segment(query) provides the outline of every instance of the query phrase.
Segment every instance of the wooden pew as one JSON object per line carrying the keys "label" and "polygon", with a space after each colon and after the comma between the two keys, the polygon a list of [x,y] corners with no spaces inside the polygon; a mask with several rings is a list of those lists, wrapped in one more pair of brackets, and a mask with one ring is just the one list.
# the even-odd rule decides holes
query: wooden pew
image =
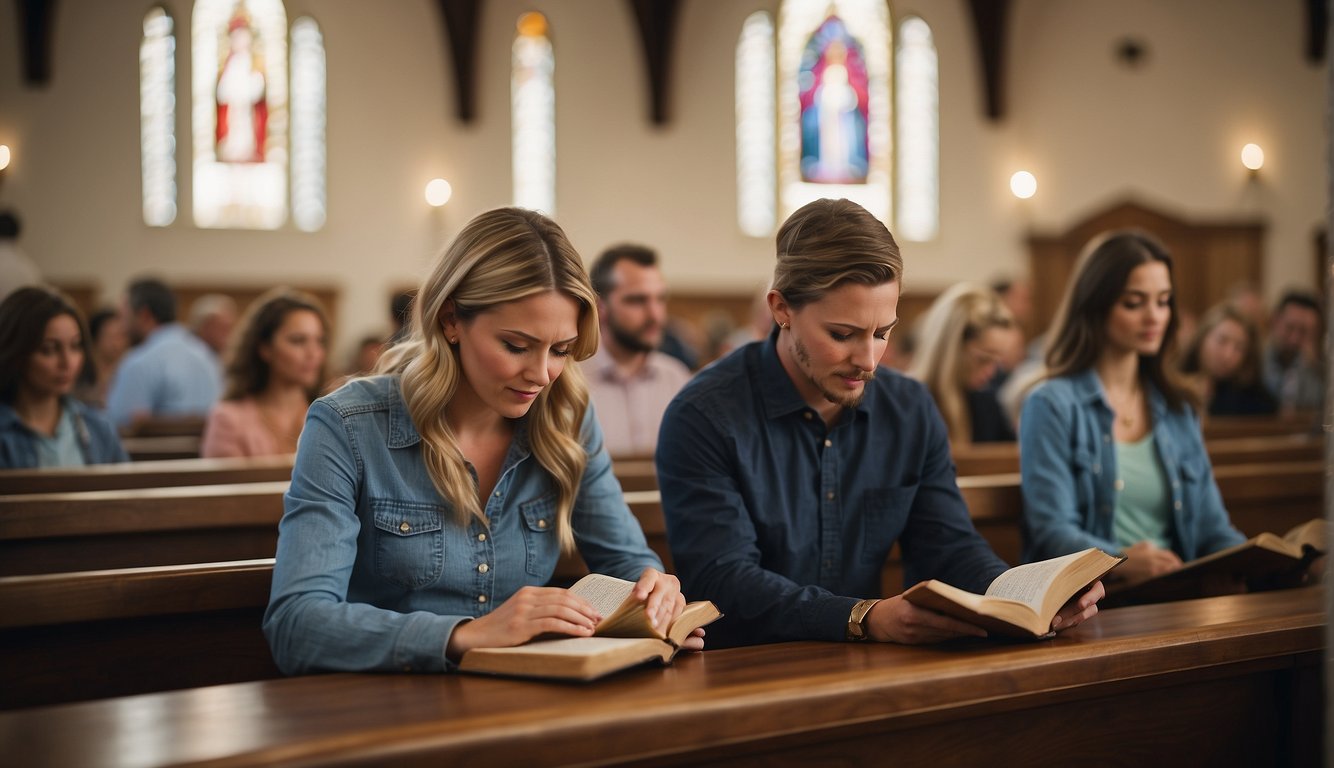
{"label": "wooden pew", "polygon": [[243,484],[0,496],[0,576],[189,563],[271,557],[276,550],[277,528],[282,513],[287,481]]}
{"label": "wooden pew", "polygon": [[154,461],[188,459],[196,459],[200,457],[201,449],[201,438],[197,436],[152,436],[144,437],[121,437],[122,446],[132,461]]}
{"label": "wooden pew", "polygon": [[0,495],[108,490],[283,481],[290,481],[294,455],[269,457],[192,459],[158,461],[138,461],[120,464],[107,464],[70,468],[0,470]]}
{"label": "wooden pew", "polygon": [[1316,434],[1321,432],[1321,422],[1323,414],[1316,412],[1302,412],[1284,416],[1210,416],[1203,421],[1202,428],[1206,440],[1237,437],[1255,437],[1300,434]]}
{"label": "wooden pew", "polygon": [[272,578],[273,559],[233,562],[0,577],[0,708],[29,707],[90,699],[279,677],[260,627]]}
{"label": "wooden pew", "polygon": [[613,463],[613,471],[625,492],[651,491],[658,489],[656,474],[656,469],[652,459],[616,459]]}
{"label": "wooden pew", "polygon": [[1234,525],[1248,537],[1267,531],[1282,535],[1295,526],[1313,518],[1324,516],[1324,490],[1326,479],[1326,468],[1323,459],[1267,464],[1242,464],[1215,467],[1215,476],[1224,502]]}
{"label": "wooden pew", "polygon": [[[1278,433],[1269,435],[1210,438],[1205,444],[1211,463],[1216,466],[1234,464],[1315,460],[1323,457],[1325,446],[1324,435]],[[959,476],[999,474],[1020,472],[1019,446],[1015,443],[990,443],[958,446],[952,452]]]}
{"label": "wooden pew", "polygon": [[358,765],[489,765],[534,768],[567,764],[690,766],[855,765],[888,762],[929,766],[1026,765],[1320,765],[1324,713],[1320,682],[1326,617],[1322,589],[1301,589],[1104,611],[1082,626],[1041,642],[966,641],[918,647],[871,643],[787,643],[679,655],[669,669],[643,666],[589,685],[566,685],[465,675],[336,674],[261,681],[0,714],[0,740],[7,756],[28,768],[145,765],[307,766]]}

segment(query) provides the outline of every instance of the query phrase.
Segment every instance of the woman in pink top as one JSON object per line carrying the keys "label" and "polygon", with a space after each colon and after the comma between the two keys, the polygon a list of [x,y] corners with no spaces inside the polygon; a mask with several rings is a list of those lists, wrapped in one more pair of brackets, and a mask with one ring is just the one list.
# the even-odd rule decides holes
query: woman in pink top
{"label": "woman in pink top", "polygon": [[314,400],[325,375],[327,320],[319,302],[309,295],[280,287],[257,298],[248,310],[229,351],[226,367],[226,387],[223,398],[211,411],[204,432],[201,453],[203,457],[258,456],[294,453],[309,404]]}

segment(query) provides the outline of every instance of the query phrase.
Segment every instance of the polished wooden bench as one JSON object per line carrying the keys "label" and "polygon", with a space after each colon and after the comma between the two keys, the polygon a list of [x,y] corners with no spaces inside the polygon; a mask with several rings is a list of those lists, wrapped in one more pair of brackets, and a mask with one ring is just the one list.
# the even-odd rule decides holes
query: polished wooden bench
{"label": "polished wooden bench", "polygon": [[294,455],[245,458],[200,458],[93,465],[74,468],[24,469],[0,470],[0,495],[108,490],[281,481],[290,481]]}
{"label": "polished wooden bench", "polygon": [[273,556],[287,481],[222,485],[0,496],[0,575],[11,575],[204,562]]}
{"label": "polished wooden bench", "polygon": [[1222,438],[1249,437],[1302,434],[1320,434],[1323,414],[1319,412],[1300,412],[1283,416],[1209,416],[1202,421],[1202,430],[1206,440]]}
{"label": "polished wooden bench", "polygon": [[273,559],[0,577],[0,707],[11,708],[278,677],[260,627],[272,578]]}
{"label": "polished wooden bench", "polygon": [[152,461],[196,459],[200,457],[201,449],[201,439],[197,436],[136,436],[122,438],[121,443],[132,461]]}
{"label": "polished wooden bench", "polygon": [[1320,765],[1323,710],[1320,688],[1325,632],[1324,593],[1315,588],[1104,611],[1086,624],[1048,640],[1020,643],[979,640],[920,647],[885,644],[794,643],[683,654],[669,668],[639,667],[586,686],[458,675],[337,674],[252,682],[0,714],[0,737],[7,758],[30,768],[201,765],[251,766],[424,765],[550,766],[567,764],[689,766],[857,765],[887,763],[936,766],[1179,765]]}

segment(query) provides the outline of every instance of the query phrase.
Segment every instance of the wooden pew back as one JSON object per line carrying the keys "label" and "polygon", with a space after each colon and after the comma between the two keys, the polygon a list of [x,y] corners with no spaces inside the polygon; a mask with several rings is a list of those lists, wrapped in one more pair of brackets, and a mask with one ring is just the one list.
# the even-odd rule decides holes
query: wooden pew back
{"label": "wooden pew back", "polygon": [[95,465],[73,468],[21,469],[0,470],[0,495],[111,490],[282,481],[290,481],[294,455],[272,457],[191,459],[151,461]]}
{"label": "wooden pew back", "polygon": [[9,709],[157,691],[280,677],[260,628],[272,578],[273,559],[233,562],[0,577],[0,654],[6,661],[0,668],[0,708]]}

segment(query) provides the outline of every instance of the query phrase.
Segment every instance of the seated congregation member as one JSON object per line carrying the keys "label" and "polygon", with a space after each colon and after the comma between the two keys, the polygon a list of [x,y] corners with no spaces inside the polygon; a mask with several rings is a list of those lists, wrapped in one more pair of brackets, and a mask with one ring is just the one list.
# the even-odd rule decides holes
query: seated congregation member
{"label": "seated congregation member", "polygon": [[256,299],[243,318],[228,354],[226,392],[207,417],[200,454],[204,457],[262,456],[295,453],[307,410],[324,380],[328,324],[323,310],[315,298],[300,292],[279,288]]}
{"label": "seated congregation member", "polygon": [[91,362],[93,371],[86,382],[81,383],[75,390],[75,396],[86,404],[98,409],[104,409],[111,381],[129,345],[128,337],[123,319],[117,309],[105,308],[94,312],[87,322],[90,335]]}
{"label": "seated congregation member", "polygon": [[1045,378],[1026,399],[1019,424],[1026,557],[1042,560],[1094,546],[1129,557],[1117,570],[1122,578],[1139,579],[1175,570],[1181,563],[1242,542],[1245,537],[1232,526],[1215,482],[1192,401],[1193,393],[1163,361],[1172,356],[1176,327],[1176,306],[1171,257],[1160,243],[1139,231],[1112,232],[1091,243],[1077,266],[1055,320],[1047,352]]}
{"label": "seated congregation member", "polygon": [[655,448],[662,414],[671,399],[690,378],[690,371],[683,362],[660,351],[667,323],[667,287],[658,268],[656,252],[643,246],[625,245],[609,248],[596,260],[590,271],[590,280],[597,295],[601,342],[596,353],[580,366],[588,382],[590,396],[597,409],[609,453],[614,456],[651,455]]}
{"label": "seated congregation member", "polygon": [[[270,603],[262,622],[278,667],[289,673],[329,670],[450,671],[470,648],[518,645],[542,633],[589,636],[599,618],[588,603],[563,589],[546,587],[562,551],[578,550],[593,571],[638,581],[635,590],[661,628],[679,615],[684,603],[676,577],[666,575],[622,497],[580,374],[572,362],[589,357],[598,342],[595,297],[577,254],[557,224],[533,211],[507,207],[479,215],[465,226],[420,288],[407,339],[386,352],[379,365],[386,375],[357,379],[311,404],[282,518]],[[702,648],[702,631],[689,644]]]}
{"label": "seated congregation member", "polygon": [[1179,368],[1192,382],[1205,403],[1208,414],[1220,416],[1274,414],[1278,408],[1278,402],[1262,382],[1258,331],[1252,321],[1239,309],[1229,304],[1220,304],[1209,310],[1204,316],[1181,356]]}
{"label": "seated congregation member", "polygon": [[[978,593],[1007,567],[975,530],[957,485],[945,426],[923,384],[877,365],[896,322],[903,264],[891,233],[865,209],[846,200],[817,200],[792,213],[777,235],[777,264],[767,302],[776,326],[767,339],[747,344],[697,374],[671,404],[665,416],[655,457],[672,555],[687,595],[713,601],[726,616],[710,626],[711,646],[798,640],[874,640],[916,644],[985,633],[979,628],[917,607],[897,595],[879,601],[881,568],[896,541],[903,551],[907,585],[932,577]],[[1067,629],[1093,615],[1104,589],[1097,583],[1055,618],[1053,628]]]}
{"label": "seated congregation member", "polygon": [[1324,369],[1322,353],[1321,308],[1317,298],[1312,294],[1302,291],[1289,291],[1283,295],[1271,318],[1269,341],[1263,353],[1263,376],[1267,388],[1278,399],[1281,411],[1286,414],[1301,411],[1317,411],[1322,408],[1325,394]]}
{"label": "seated congregation member", "polygon": [[1015,440],[1015,433],[990,384],[998,371],[1010,341],[1009,333],[1015,328],[1013,317],[996,293],[982,284],[960,283],[946,290],[933,303],[919,324],[918,347],[910,375],[925,384],[944,417],[950,442],[954,446],[988,442],[1010,442]]}
{"label": "seated congregation member", "polygon": [[156,279],[139,279],[130,284],[122,303],[122,310],[133,347],[123,358],[110,387],[106,411],[118,428],[130,427],[147,417],[205,417],[218,398],[221,388],[220,366],[211,350],[187,328],[176,321],[177,307],[176,298],[169,287]]}
{"label": "seated congregation member", "polygon": [[81,312],[65,296],[44,287],[28,286],[13,291],[0,305],[0,468],[66,467],[130,461],[110,421],[69,395],[80,379],[90,373],[91,351]]}

